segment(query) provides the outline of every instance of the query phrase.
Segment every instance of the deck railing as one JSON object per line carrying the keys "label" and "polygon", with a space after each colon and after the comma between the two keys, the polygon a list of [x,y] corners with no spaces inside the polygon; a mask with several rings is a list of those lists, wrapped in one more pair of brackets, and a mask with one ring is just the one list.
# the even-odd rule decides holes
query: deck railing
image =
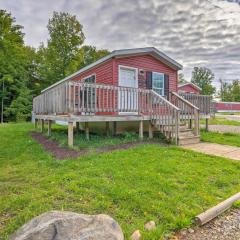
{"label": "deck railing", "polygon": [[194,105],[199,108],[200,112],[200,114],[205,115],[209,115],[211,112],[211,100],[212,100],[211,96],[207,95],[199,95],[187,93],[179,93],[179,95],[185,99],[190,102]]}
{"label": "deck railing", "polygon": [[127,87],[117,86],[101,84],[93,84],[77,82],[71,82],[68,86],[68,102],[69,112],[74,113],[78,113],[89,114],[101,112],[102,113],[114,112],[123,113],[134,113],[138,114],[143,113],[149,113],[151,105],[151,91],[146,89],[133,88]]}
{"label": "deck railing", "polygon": [[147,113],[151,113],[151,90],[145,89],[99,84],[92,84],[72,81],[70,82],[64,83],[44,92],[40,95],[34,98],[33,103],[33,112],[36,114],[92,114],[101,112],[102,113],[108,113],[113,112],[134,114]]}

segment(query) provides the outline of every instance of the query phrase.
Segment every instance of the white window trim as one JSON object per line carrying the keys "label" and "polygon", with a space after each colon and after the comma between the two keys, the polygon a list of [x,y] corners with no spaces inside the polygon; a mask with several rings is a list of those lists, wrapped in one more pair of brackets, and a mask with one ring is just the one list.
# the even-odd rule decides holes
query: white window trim
{"label": "white window trim", "polygon": [[[163,95],[160,96],[166,96],[164,95],[165,89],[165,74],[160,72],[152,72],[152,90],[154,90],[153,87],[153,74],[161,74],[163,77],[163,89],[162,87],[163,91]],[[157,89],[162,89],[160,88],[154,88]]]}
{"label": "white window trim", "polygon": [[91,74],[81,79],[81,81],[85,81],[86,79],[91,77],[94,76],[95,78],[94,84],[95,82],[96,84],[96,73],[92,73],[94,74]]}
{"label": "white window trim", "polygon": [[119,84],[121,77],[121,71],[119,70],[124,69],[135,70],[135,77],[136,79],[135,84],[135,88],[138,88],[138,68],[126,66],[124,65],[118,65],[118,86],[122,86]]}

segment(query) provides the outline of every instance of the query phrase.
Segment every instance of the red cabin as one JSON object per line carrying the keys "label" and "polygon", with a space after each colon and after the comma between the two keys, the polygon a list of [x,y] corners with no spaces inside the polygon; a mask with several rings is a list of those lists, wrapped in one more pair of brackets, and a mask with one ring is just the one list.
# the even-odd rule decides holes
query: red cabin
{"label": "red cabin", "polygon": [[85,128],[88,129],[88,123],[106,123],[107,128],[109,128],[109,122],[113,123],[113,131],[116,131],[116,125],[125,122],[130,129],[130,122],[139,123],[139,136],[143,137],[144,125],[148,124],[149,136],[151,136],[154,129],[161,132],[168,138],[173,139],[176,143],[180,143],[180,134],[178,126],[182,122],[195,121],[194,129],[190,123],[191,128],[194,132],[194,136],[188,136],[189,139],[199,141],[199,118],[200,114],[209,114],[209,99],[199,97],[197,98],[177,95],[178,87],[178,70],[182,69],[181,65],[167,55],[153,47],[144,48],[117,50],[78,71],[43,90],[41,94],[33,99],[33,113],[37,119],[52,121],[53,120],[63,120],[68,122],[70,131],[72,124],[79,126],[79,123],[85,123]]}
{"label": "red cabin", "polygon": [[194,84],[190,82],[186,83],[182,83],[178,84],[178,92],[181,93],[195,94],[199,95],[201,92],[201,88]]}

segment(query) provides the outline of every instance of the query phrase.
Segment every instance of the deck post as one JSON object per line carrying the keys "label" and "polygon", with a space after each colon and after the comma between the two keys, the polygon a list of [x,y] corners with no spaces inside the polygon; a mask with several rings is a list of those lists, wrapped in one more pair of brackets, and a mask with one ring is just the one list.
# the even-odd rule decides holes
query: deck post
{"label": "deck post", "polygon": [[192,129],[192,119],[190,119],[189,122],[189,128]]}
{"label": "deck post", "polygon": [[44,121],[45,120],[41,119],[41,130],[42,134],[44,130]]}
{"label": "deck post", "polygon": [[106,135],[109,136],[110,136],[110,127],[109,122],[106,122]]}
{"label": "deck post", "polygon": [[194,122],[195,126],[193,127],[195,127],[194,131],[194,135],[197,136],[199,135],[200,124],[199,126],[200,122],[199,121],[199,110],[198,109],[194,109],[194,113],[195,121]]}
{"label": "deck post", "polygon": [[85,122],[85,129],[86,139],[89,140],[89,123],[87,122]]}
{"label": "deck post", "polygon": [[51,129],[52,121],[50,120],[48,120],[48,136],[51,136]]}
{"label": "deck post", "polygon": [[34,123],[35,131],[38,127],[38,121],[39,120],[35,119]]}
{"label": "deck post", "polygon": [[116,136],[117,132],[117,122],[115,120],[113,123],[113,136]]}
{"label": "deck post", "polygon": [[80,127],[79,122],[76,122],[76,131],[78,135],[80,131]]}
{"label": "deck post", "polygon": [[142,139],[143,139],[143,121],[142,119],[139,123],[139,138]]}
{"label": "deck post", "polygon": [[209,129],[209,120],[210,119],[206,118],[205,127],[205,129],[208,133]]}
{"label": "deck post", "polygon": [[73,122],[68,122],[68,146],[72,147],[73,145]]}
{"label": "deck post", "polygon": [[153,127],[151,121],[149,121],[149,139],[152,139],[153,137]]}

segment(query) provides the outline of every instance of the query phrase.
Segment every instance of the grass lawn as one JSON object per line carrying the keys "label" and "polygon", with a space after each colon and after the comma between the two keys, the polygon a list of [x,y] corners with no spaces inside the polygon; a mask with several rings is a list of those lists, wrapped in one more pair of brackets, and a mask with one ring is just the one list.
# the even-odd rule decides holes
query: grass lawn
{"label": "grass lawn", "polygon": [[201,139],[202,141],[215,143],[227,145],[236,146],[240,147],[240,134],[226,133],[208,132],[207,132],[204,130],[202,130],[201,133]]}
{"label": "grass lawn", "polygon": [[[239,162],[188,151],[174,146],[170,147],[158,145],[143,145],[128,149],[82,157],[73,160],[57,161],[50,156],[41,146],[31,139],[28,133],[33,127],[29,124],[6,124],[0,126],[0,226],[0,236],[5,239],[20,226],[31,218],[49,210],[66,210],[89,214],[106,213],[115,218],[120,224],[127,239],[134,229],[140,229],[143,233],[145,239],[160,239],[163,235],[191,224],[191,220],[195,215],[225,199],[240,190],[240,180],[239,176],[240,166]],[[148,233],[143,231],[143,223],[149,220],[156,220],[157,228],[154,232]]]}
{"label": "grass lawn", "polygon": [[[212,125],[225,125],[240,126],[240,121],[229,120],[225,119],[227,118],[221,117],[216,116],[215,118],[210,118],[209,120],[209,124]],[[201,124],[205,124],[205,120],[203,119],[200,120]]]}

